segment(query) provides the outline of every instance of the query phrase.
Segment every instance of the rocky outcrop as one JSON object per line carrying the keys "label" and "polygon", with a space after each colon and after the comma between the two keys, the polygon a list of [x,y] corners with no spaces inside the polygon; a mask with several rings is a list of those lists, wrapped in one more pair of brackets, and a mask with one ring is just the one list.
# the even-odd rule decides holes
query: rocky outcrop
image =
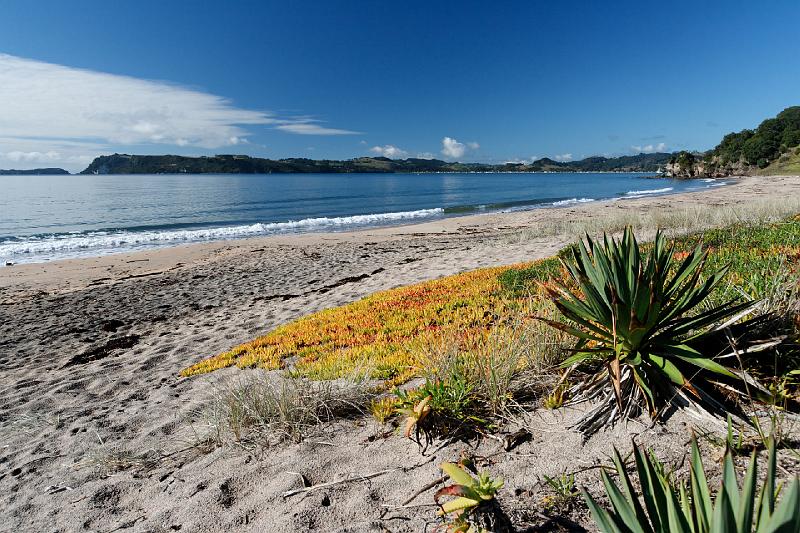
{"label": "rocky outcrop", "polygon": [[717,155],[685,152],[679,152],[664,166],[664,177],[683,179],[706,178],[721,178],[735,175],[740,176],[755,175],[757,168],[746,164],[742,160],[735,163],[722,163]]}

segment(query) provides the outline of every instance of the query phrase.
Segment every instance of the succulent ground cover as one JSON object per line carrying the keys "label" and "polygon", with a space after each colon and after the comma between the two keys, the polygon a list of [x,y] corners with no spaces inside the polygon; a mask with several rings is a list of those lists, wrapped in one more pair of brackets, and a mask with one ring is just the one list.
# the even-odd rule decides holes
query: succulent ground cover
{"label": "succulent ground cover", "polygon": [[318,312],[278,328],[263,336],[185,369],[181,374],[187,376],[203,373],[230,366],[276,369],[286,367],[288,358],[293,358],[292,372],[314,379],[334,379],[361,370],[372,378],[402,382],[412,377],[418,370],[419,358],[425,347],[443,337],[455,338],[466,344],[484,336],[492,329],[509,324],[513,319],[527,312],[529,303],[527,294],[504,291],[500,278],[503,273],[513,269],[545,273],[557,268],[557,261],[550,259],[524,265],[482,269],[423,283],[376,293],[351,304]]}

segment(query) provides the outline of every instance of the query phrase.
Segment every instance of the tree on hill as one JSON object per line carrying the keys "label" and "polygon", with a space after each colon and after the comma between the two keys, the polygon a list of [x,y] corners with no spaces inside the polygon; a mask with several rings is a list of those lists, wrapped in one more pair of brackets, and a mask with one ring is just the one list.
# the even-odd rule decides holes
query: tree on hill
{"label": "tree on hill", "polygon": [[784,110],[774,118],[764,120],[756,130],[745,129],[737,133],[731,133],[725,136],[722,141],[712,152],[711,157],[716,157],[722,165],[741,162],[751,166],[756,165],[761,168],[766,167],[783,153],[796,146],[800,145],[800,106],[794,106]]}

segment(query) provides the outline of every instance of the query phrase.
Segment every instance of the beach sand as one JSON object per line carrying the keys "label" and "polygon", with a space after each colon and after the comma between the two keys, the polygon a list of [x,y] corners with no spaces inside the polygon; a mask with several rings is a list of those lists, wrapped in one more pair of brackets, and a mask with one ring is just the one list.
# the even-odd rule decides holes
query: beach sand
{"label": "beach sand", "polygon": [[[188,379],[178,378],[179,370],[308,313],[353,301],[377,291],[482,267],[514,263],[551,256],[573,236],[534,235],[524,229],[548,221],[597,217],[612,212],[649,213],[695,206],[742,206],[757,199],[800,197],[800,177],[743,178],[732,185],[684,194],[520,212],[454,218],[410,226],[337,233],[271,237],[184,246],[94,258],[0,267],[0,439],[0,483],[1,531],[325,531],[422,531],[436,522],[433,506],[389,510],[382,505],[398,505],[440,474],[439,463],[456,458],[465,445],[456,443],[423,457],[415,444],[398,436],[370,438],[382,430],[372,419],[338,424],[316,438],[255,453],[231,447],[205,452],[192,445],[199,429],[187,422],[218,382],[243,373],[236,368]],[[517,523],[546,524],[539,501],[548,491],[539,477],[606,462],[613,444],[629,449],[631,435],[654,446],[666,458],[682,458],[690,435],[685,414],[679,413],[662,426],[635,422],[600,433],[586,442],[565,427],[579,412],[566,410],[535,414],[531,441],[506,454],[493,439],[484,441],[473,452],[487,457],[484,468],[507,479],[500,501]],[[314,485],[399,467],[414,467],[284,498],[282,492],[301,486],[300,472]],[[579,485],[596,486],[596,469],[578,476]],[[430,504],[432,490],[411,502]],[[158,457],[152,465],[141,457]]]}

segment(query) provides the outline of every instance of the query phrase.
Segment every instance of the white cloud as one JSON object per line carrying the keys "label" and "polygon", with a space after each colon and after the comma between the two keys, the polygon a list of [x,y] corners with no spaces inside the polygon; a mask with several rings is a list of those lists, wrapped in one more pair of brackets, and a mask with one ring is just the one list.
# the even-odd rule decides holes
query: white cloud
{"label": "white cloud", "polygon": [[338,135],[352,133],[347,130],[323,127],[310,118],[277,117],[267,112],[239,108],[226,98],[162,81],[153,81],[65,66],[0,54],[0,131],[4,137],[0,141],[0,169],[6,162],[21,161],[77,162],[125,145],[165,145],[211,149],[247,143],[247,126],[266,125],[292,133],[311,135]]}
{"label": "white cloud", "polygon": [[297,122],[285,121],[281,121],[282,123],[275,127],[277,129],[295,134],[308,135],[348,135],[359,134],[360,132],[353,131],[342,129],[330,128],[322,126],[315,122],[309,121]]}
{"label": "white cloud", "polygon": [[531,164],[540,158],[538,157],[540,156],[532,156],[528,159],[522,158],[516,158],[504,161],[505,164]]}
{"label": "white cloud", "polygon": [[466,146],[454,139],[449,137],[444,137],[442,141],[442,148],[441,152],[444,156],[452,158],[459,158],[463,156],[466,150]]}
{"label": "white cloud", "polygon": [[436,155],[430,152],[421,152],[416,155],[416,158],[420,159],[424,159],[431,160],[436,158]]}
{"label": "white cloud", "polygon": [[631,146],[631,150],[637,153],[646,153],[667,152],[667,145],[663,142],[654,145],[650,144],[643,146],[639,146],[637,145]]}
{"label": "white cloud", "polygon": [[481,146],[476,142],[469,142],[465,144],[460,142],[453,138],[449,137],[444,137],[442,140],[442,148],[441,152],[445,157],[457,159],[462,157],[466,153],[467,149],[474,150],[478,149]]}
{"label": "white cloud", "polygon": [[388,145],[381,146],[375,146],[369,149],[370,151],[380,156],[389,158],[393,159],[404,158],[408,156],[408,152],[397,147],[392,145]]}
{"label": "white cloud", "polygon": [[568,162],[573,160],[573,154],[571,153],[563,153],[565,154],[554,155],[553,158],[555,161],[562,162]]}

